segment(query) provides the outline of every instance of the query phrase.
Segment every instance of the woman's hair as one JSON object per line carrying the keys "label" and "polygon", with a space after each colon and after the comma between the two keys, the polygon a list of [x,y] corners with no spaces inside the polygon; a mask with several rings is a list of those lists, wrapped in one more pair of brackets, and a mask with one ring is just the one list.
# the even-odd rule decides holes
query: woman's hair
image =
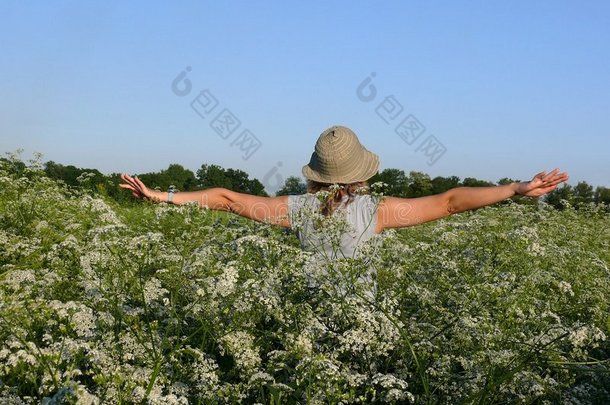
{"label": "woman's hair", "polygon": [[328,195],[321,202],[321,213],[326,216],[332,215],[336,208],[340,206],[344,197],[347,196],[349,197],[345,204],[346,205],[353,201],[356,195],[368,194],[370,193],[368,181],[364,181],[346,184],[336,184],[336,185],[325,183],[318,182],[311,180],[307,180],[307,193],[316,193],[322,191],[328,192]]}

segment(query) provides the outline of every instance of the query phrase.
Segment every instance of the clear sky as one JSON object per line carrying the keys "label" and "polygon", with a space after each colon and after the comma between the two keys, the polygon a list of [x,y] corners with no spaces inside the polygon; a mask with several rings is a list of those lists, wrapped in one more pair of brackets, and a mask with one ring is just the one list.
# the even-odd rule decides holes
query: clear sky
{"label": "clear sky", "polygon": [[[0,152],[25,148],[24,159],[39,151],[48,160],[111,172],[139,173],[162,170],[174,162],[194,170],[206,163],[241,169],[262,180],[272,192],[285,177],[301,174],[301,167],[308,162],[318,135],[332,124],[346,125],[356,132],[364,146],[381,156],[381,167],[423,171],[432,175],[472,177],[495,181],[505,176],[525,180],[539,171],[558,167],[571,173],[571,185],[582,179],[592,184],[610,186],[610,1],[419,1],[317,1],[169,2],[67,1],[29,2],[4,0],[0,4]],[[184,71],[186,81],[176,77]]]}

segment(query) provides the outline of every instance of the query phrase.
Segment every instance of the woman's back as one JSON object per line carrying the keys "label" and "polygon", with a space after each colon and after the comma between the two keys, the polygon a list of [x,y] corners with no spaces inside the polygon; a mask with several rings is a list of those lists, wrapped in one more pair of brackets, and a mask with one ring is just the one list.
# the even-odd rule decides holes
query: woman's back
{"label": "woman's back", "polygon": [[349,196],[344,196],[342,203],[335,212],[327,216],[323,215],[320,211],[320,202],[316,194],[306,193],[308,194],[288,196],[288,210],[292,229],[295,230],[304,250],[313,251],[330,259],[358,257],[364,243],[372,239],[376,234],[377,211],[378,203],[371,195],[354,195],[352,201],[348,202]]}

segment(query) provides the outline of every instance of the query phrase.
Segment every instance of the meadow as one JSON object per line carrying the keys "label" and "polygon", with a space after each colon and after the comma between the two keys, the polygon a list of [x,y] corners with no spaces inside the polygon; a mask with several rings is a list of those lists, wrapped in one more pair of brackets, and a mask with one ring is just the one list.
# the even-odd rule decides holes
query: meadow
{"label": "meadow", "polygon": [[[545,204],[523,205],[510,202],[411,228],[384,232],[379,249],[372,249],[365,258],[322,261],[301,250],[293,232],[190,205],[178,206],[140,202],[120,205],[99,195],[63,186],[45,177],[36,161],[21,167],[16,156],[0,163],[0,404],[218,404],[233,403],[290,404],[413,403],[417,404],[496,403],[610,403],[610,216],[602,205],[556,210]],[[362,277],[373,269],[376,278]]]}

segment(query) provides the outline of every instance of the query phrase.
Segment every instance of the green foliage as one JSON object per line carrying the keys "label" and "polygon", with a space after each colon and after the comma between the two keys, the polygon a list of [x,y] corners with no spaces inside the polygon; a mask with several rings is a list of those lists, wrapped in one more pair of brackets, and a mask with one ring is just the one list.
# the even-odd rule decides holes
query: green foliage
{"label": "green foliage", "polygon": [[437,194],[442,193],[456,187],[460,186],[460,178],[456,176],[452,176],[448,177],[437,176],[431,180],[432,186],[432,194]]}
{"label": "green foliage", "polygon": [[608,209],[610,205],[610,189],[600,186],[595,189],[585,181],[579,181],[575,187],[565,184],[564,184],[553,191],[546,196],[545,201],[549,204],[558,209],[564,209],[567,207],[573,206],[578,209],[587,207],[591,204],[605,205]]}
{"label": "green foliage", "polygon": [[165,191],[172,187],[179,191],[190,191],[198,189],[197,186],[197,179],[192,171],[184,168],[184,167],[178,164],[170,164],[168,168],[158,173],[148,173],[137,175],[141,180],[151,188]]}
{"label": "green foliage", "polygon": [[432,194],[432,184],[431,179],[429,175],[421,172],[415,171],[411,171],[409,175],[408,180],[407,193],[409,197],[420,197],[430,195]]}
{"label": "green foliage", "polygon": [[105,176],[96,169],[78,168],[72,165],[65,166],[51,161],[49,161],[44,164],[44,171],[49,178],[62,181],[69,186],[83,188],[91,192],[97,191],[99,186],[103,186],[106,181]]}
{"label": "green foliage", "polygon": [[574,204],[574,188],[570,185],[564,183],[548,194],[544,197],[544,201],[555,208],[561,210],[571,206]]}
{"label": "green foliage", "polygon": [[574,200],[576,205],[580,206],[589,204],[593,202],[594,198],[594,188],[586,182],[582,181],[577,183],[577,184],[574,188]]}
{"label": "green foliage", "polygon": [[377,182],[381,182],[387,185],[385,189],[383,190],[385,194],[397,197],[408,197],[408,189],[409,181],[406,174],[403,170],[388,168],[378,173],[369,180],[369,184],[373,184]]}
{"label": "green foliage", "polygon": [[275,194],[276,196],[287,195],[299,195],[307,193],[307,184],[299,177],[295,176],[291,176],[286,179],[284,184]]}
{"label": "green foliage", "polygon": [[495,184],[493,183],[488,181],[480,180],[475,178],[467,177],[462,182],[461,186],[468,187],[483,187],[492,186]]}
{"label": "green foliage", "polygon": [[217,165],[212,165],[204,164],[197,172],[197,177],[200,189],[206,189],[216,187],[226,188],[234,191],[257,195],[267,196],[262,183],[257,179],[250,179],[247,173],[238,169],[225,169]]}
{"label": "green foliage", "polygon": [[[221,187],[240,192],[258,195],[267,196],[263,184],[257,179],[250,179],[246,173],[240,170],[232,169],[225,169],[216,165],[203,165],[197,172],[197,176],[191,171],[178,164],[170,164],[168,168],[160,171],[140,174],[138,176],[149,188],[160,190],[166,190],[173,188],[178,191],[190,191],[216,187]],[[84,190],[90,193],[111,198],[116,201],[122,203],[133,202],[130,194],[118,188],[121,182],[120,173],[113,173],[107,176],[94,169],[78,168],[72,165],[64,165],[49,161],[44,164],[44,172],[49,178],[60,181],[68,186]],[[24,169],[26,165],[18,159],[2,159],[5,164],[17,165],[12,169],[19,171]]]}
{"label": "green foliage", "polygon": [[[54,182],[39,169],[8,159],[0,162],[0,321],[0,403],[149,403],[154,404],[303,403],[444,403],[609,403],[610,307],[610,215],[600,206],[565,207],[561,212],[545,204],[530,206],[510,203],[461,214],[412,228],[384,233],[381,249],[359,258],[326,262],[300,250],[298,240],[289,232],[220,212],[202,210],[193,205],[117,204],[114,200]],[[363,277],[372,270],[375,278]]]}
{"label": "green foliage", "polygon": [[600,204],[604,204],[608,207],[610,207],[610,188],[609,188],[598,186],[595,191],[594,199],[595,203]]}
{"label": "green foliage", "polygon": [[[429,175],[425,173],[417,171],[411,171],[408,175],[402,170],[389,168],[378,173],[369,180],[370,185],[377,182],[385,183],[384,194],[393,196],[406,198],[419,197],[442,193],[451,189],[462,186],[467,187],[476,187],[493,186],[494,183],[470,177],[466,178],[462,181],[456,176],[451,176],[447,177],[439,176],[431,179]],[[505,177],[497,184],[506,184],[514,181]],[[519,200],[519,202],[528,203],[528,199]]]}

